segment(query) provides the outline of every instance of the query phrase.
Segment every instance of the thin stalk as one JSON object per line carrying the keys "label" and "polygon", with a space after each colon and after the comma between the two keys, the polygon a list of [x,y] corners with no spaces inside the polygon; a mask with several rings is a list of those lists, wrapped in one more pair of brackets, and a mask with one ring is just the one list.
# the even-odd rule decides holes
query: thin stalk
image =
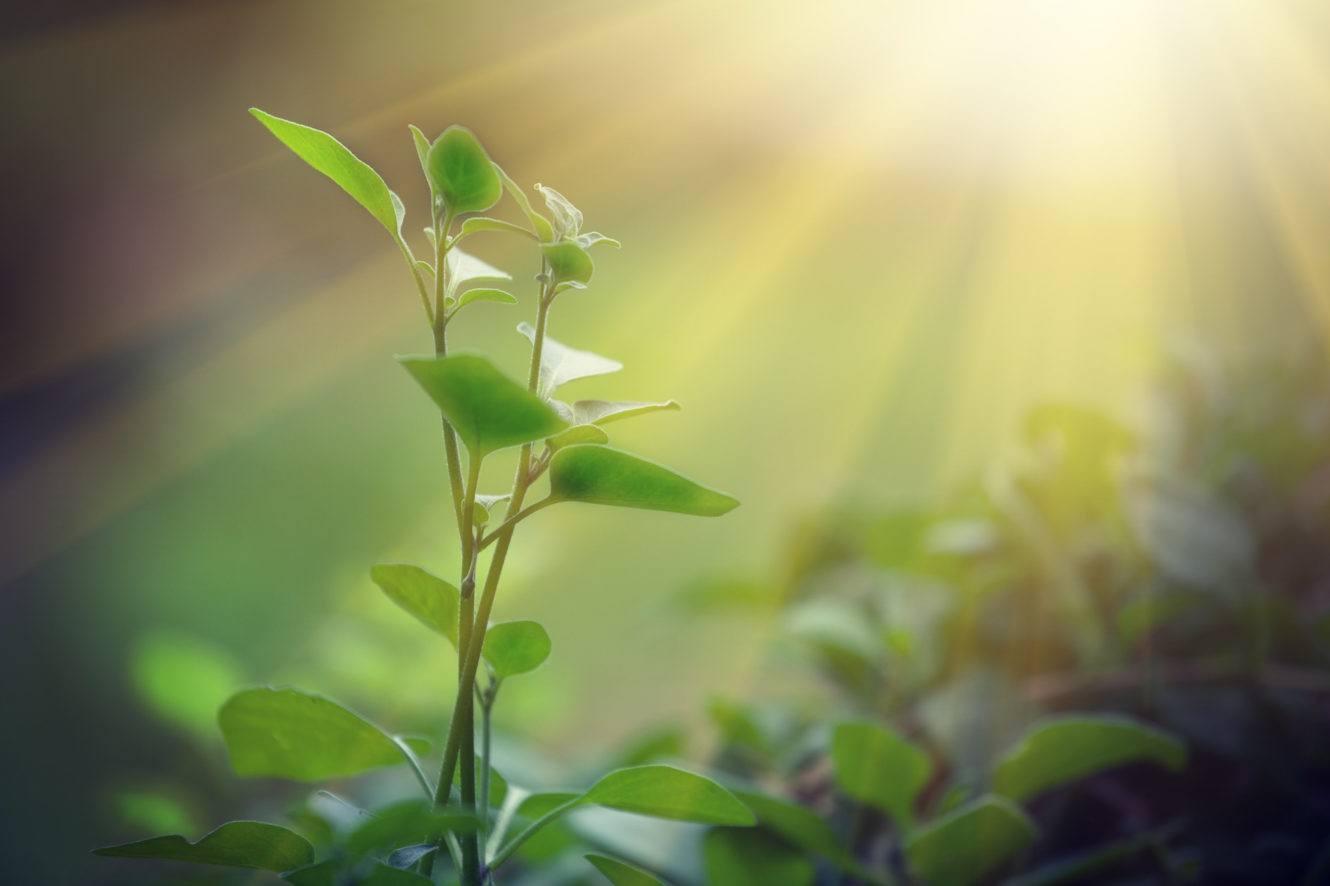
{"label": "thin stalk", "polygon": [[[441,219],[436,211],[434,220],[435,260],[435,305],[433,311],[429,312],[428,297],[424,292],[422,280],[422,296],[426,301],[427,312],[430,313],[436,356],[447,356],[445,297],[448,273],[447,254],[451,246],[447,242],[448,232],[453,220],[452,214],[448,211]],[[455,431],[445,415],[442,420],[447,465],[455,518],[460,534],[463,521],[463,492],[459,450]],[[466,543],[463,535],[462,544]]]}
{"label": "thin stalk", "polygon": [[524,508],[515,515],[507,519],[494,531],[480,539],[478,543],[479,549],[483,550],[488,547],[505,531],[510,532],[517,524],[536,512],[552,504],[556,503],[556,499],[546,498]]}
{"label": "thin stalk", "polygon": [[498,851],[495,855],[487,864],[487,870],[492,871],[499,867],[527,840],[544,827],[578,805],[582,799],[580,795],[552,809],[515,836],[508,844]]}
{"label": "thin stalk", "polygon": [[491,768],[492,709],[499,689],[500,679],[495,677],[481,698],[482,731],[480,786],[478,806],[481,811],[482,831],[488,833],[488,811],[490,806]]}
{"label": "thin stalk", "polygon": [[[463,811],[476,810],[476,784],[474,738],[474,678],[465,681],[462,673],[472,645],[476,643],[474,620],[474,595],[476,580],[476,562],[478,553],[474,532],[474,509],[482,458],[473,453],[470,462],[463,505],[462,536],[464,540],[463,554],[466,567],[460,590],[458,661],[459,678],[453,724],[460,724],[461,738],[460,756],[461,780],[460,789]],[[468,886],[479,886],[479,843],[476,833],[462,835],[462,882]]]}

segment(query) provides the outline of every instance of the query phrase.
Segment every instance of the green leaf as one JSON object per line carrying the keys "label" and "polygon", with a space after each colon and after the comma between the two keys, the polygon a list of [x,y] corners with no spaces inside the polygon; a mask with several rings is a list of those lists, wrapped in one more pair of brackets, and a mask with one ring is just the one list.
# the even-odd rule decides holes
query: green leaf
{"label": "green leaf", "polygon": [[574,445],[603,445],[609,443],[609,438],[605,431],[595,425],[587,424],[580,424],[569,428],[549,440],[549,446],[555,450]]}
{"label": "green leaf", "polygon": [[[428,155],[431,146],[429,140],[420,129],[412,124],[408,125],[419,160],[422,171],[428,182],[429,178]],[[431,191],[433,194],[433,188],[431,183]],[[431,235],[433,230],[429,228]]]}
{"label": "green leaf", "polygon": [[1186,763],[1186,746],[1173,736],[1125,717],[1113,715],[1073,716],[1043,719],[995,765],[992,782],[994,791],[1020,803],[1045,791],[1111,768],[1133,762],[1149,761],[1174,771],[1181,769]]}
{"label": "green leaf", "polygon": [[529,672],[539,667],[549,656],[551,649],[550,638],[544,627],[535,621],[524,620],[499,623],[490,626],[486,632],[483,647],[483,654],[497,676],[501,679]]}
{"label": "green leaf", "polygon": [[583,222],[583,214],[559,192],[538,183],[534,187],[544,198],[553,222],[553,240],[560,241],[578,236]]}
{"label": "green leaf", "polygon": [[610,245],[616,248],[621,248],[621,244],[617,239],[611,238],[598,232],[590,232],[585,234],[581,234],[573,239],[575,242],[584,249],[588,249],[593,246],[603,243]]}
{"label": "green leaf", "polygon": [[511,275],[466,252],[454,247],[447,252],[445,260],[449,275],[447,297],[453,297],[462,284],[480,280],[512,280]]}
{"label": "green leaf", "polygon": [[703,856],[708,883],[735,886],[739,884],[760,884],[764,886],[812,886],[815,873],[812,863],[800,852],[778,837],[761,830],[718,828],[707,833],[703,842]]}
{"label": "green leaf", "polygon": [[538,819],[558,808],[580,798],[579,794],[567,792],[543,792],[530,795],[524,799],[518,807],[518,814],[523,817],[531,819]]}
{"label": "green leaf", "polygon": [[403,214],[401,206],[378,173],[352,153],[335,138],[326,132],[269,114],[257,108],[251,108],[250,113],[291,150],[312,167],[330,178],[372,214],[396,238],[400,239]]}
{"label": "green leaf", "polygon": [[234,771],[241,775],[282,777],[300,781],[313,781],[357,774],[376,768],[407,762],[406,752],[393,737],[365,719],[329,699],[288,688],[258,688],[238,692],[225,703],[219,713],[219,721]]}
{"label": "green leaf", "polygon": [[977,882],[996,867],[1025,849],[1037,836],[1036,827],[1025,813],[1005,799],[988,795],[922,826],[907,838],[903,846],[906,857],[923,882],[961,886]]}
{"label": "green leaf", "polygon": [[559,283],[570,282],[585,284],[589,282],[594,271],[594,263],[585,249],[575,243],[565,242],[543,244],[541,248],[550,267],[554,280]]}
{"label": "green leaf", "polygon": [[493,288],[477,288],[468,290],[457,297],[457,307],[462,307],[473,302],[482,301],[509,304],[518,304],[517,298],[509,292]]}
{"label": "green leaf", "polygon": [[[543,341],[539,374],[539,389],[542,395],[547,397],[560,386],[574,380],[616,372],[623,368],[621,363],[594,353],[572,348],[546,335]],[[536,331],[529,323],[522,322],[516,330],[534,344]]]}
{"label": "green leaf", "polygon": [[132,670],[135,685],[143,699],[158,713],[174,722],[211,738],[216,724],[216,712],[219,706],[244,680],[238,665],[226,651],[195,637],[157,630],[141,637],[134,650]]}
{"label": "green leaf", "polygon": [[820,816],[805,807],[780,799],[747,791],[734,791],[736,797],[754,812],[760,825],[778,835],[793,845],[811,853],[824,857],[843,870],[858,874],[859,868],[830,825]]}
{"label": "green leaf", "polygon": [[428,886],[434,881],[414,872],[375,862],[366,869],[356,866],[352,879],[348,879],[347,860],[334,858],[283,875],[283,879],[294,886],[340,886],[351,881],[358,886]]}
{"label": "green leaf", "polygon": [[435,191],[442,199],[445,207],[454,214],[484,211],[496,204],[502,195],[502,182],[484,149],[471,131],[463,127],[455,125],[450,127],[434,142],[427,155],[428,177]]}
{"label": "green leaf", "polygon": [[464,354],[444,357],[404,357],[398,359],[441,409],[474,457],[482,457],[489,452],[551,436],[567,426],[543,401],[503,374],[484,357]]}
{"label": "green leaf", "polygon": [[603,874],[613,886],[669,886],[665,882],[638,868],[616,859],[594,854],[589,854],[584,857]]}
{"label": "green leaf", "polygon": [[533,209],[529,200],[525,193],[502,168],[494,164],[495,171],[500,177],[505,188],[517,203],[532,225],[534,231],[541,242],[549,242],[554,240],[552,227],[548,219]]}
{"label": "green leaf", "polygon": [[346,851],[356,856],[385,852],[402,847],[435,840],[444,833],[476,833],[481,826],[477,816],[454,809],[438,809],[428,800],[407,800],[380,809],[348,835],[345,842]]}
{"label": "green leaf", "polygon": [[467,218],[461,226],[458,238],[481,232],[497,232],[516,233],[528,238],[535,239],[536,235],[529,230],[520,226],[504,220],[485,216]]}
{"label": "green leaf", "polygon": [[932,771],[932,763],[927,754],[894,732],[878,724],[863,722],[849,722],[838,725],[834,731],[832,753],[837,784],[847,796],[888,812],[897,824],[907,829],[914,824],[914,806],[919,793],[927,783]]}
{"label": "green leaf", "polygon": [[706,487],[661,465],[608,446],[578,445],[561,449],[552,456],[550,471],[551,499],[558,501],[573,501],[666,511],[703,516],[719,516],[733,509],[740,503],[729,495]]}
{"label": "green leaf", "polygon": [[475,500],[474,514],[473,518],[477,526],[484,526],[490,521],[493,509],[497,505],[511,499],[511,493],[499,495],[493,495],[477,494]]}
{"label": "green leaf", "polygon": [[456,587],[419,567],[409,564],[378,564],[371,568],[371,578],[390,600],[431,629],[445,637],[456,647],[457,641],[459,604],[460,592]]}
{"label": "green leaf", "polygon": [[95,854],[112,857],[157,859],[259,869],[281,872],[295,869],[314,861],[314,850],[310,843],[298,834],[277,825],[254,821],[233,821],[222,825],[192,844],[181,835],[161,836],[131,843],[96,849]]}
{"label": "green leaf", "polygon": [[572,404],[572,424],[601,424],[655,412],[670,410],[678,411],[682,408],[678,402],[673,400],[662,402],[630,402],[626,401],[614,402],[599,400],[580,400]]}
{"label": "green leaf", "polygon": [[617,770],[603,777],[582,796],[581,802],[632,813],[668,819],[715,825],[746,826],[754,824],[756,820],[752,812],[729,791],[708,778],[669,766],[661,765],[647,765]]}

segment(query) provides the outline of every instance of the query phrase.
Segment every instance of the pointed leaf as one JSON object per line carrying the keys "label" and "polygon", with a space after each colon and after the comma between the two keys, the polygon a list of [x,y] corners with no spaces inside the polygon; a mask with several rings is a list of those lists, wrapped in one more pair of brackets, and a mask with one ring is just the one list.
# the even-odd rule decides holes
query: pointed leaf
{"label": "pointed leaf", "polygon": [[468,290],[457,297],[457,304],[459,308],[473,302],[482,301],[509,304],[518,304],[517,298],[509,292],[493,288],[477,288]]}
{"label": "pointed leaf", "polygon": [[494,164],[495,171],[500,177],[505,188],[522,210],[532,225],[534,231],[541,242],[549,242],[554,240],[552,227],[548,219],[533,209],[526,194],[498,164]]}
{"label": "pointed leaf", "polygon": [[[623,368],[621,363],[594,353],[569,347],[546,335],[542,345],[539,389],[546,397],[560,386],[573,380],[616,372]],[[518,332],[534,344],[536,330],[525,321],[517,327]]]}
{"label": "pointed leaf", "polygon": [[499,623],[490,626],[486,632],[482,652],[496,674],[501,679],[532,671],[545,662],[551,652],[551,641],[544,627],[535,621],[526,620]]}
{"label": "pointed leaf", "polygon": [[994,791],[1019,802],[1055,787],[1127,763],[1149,761],[1174,771],[1181,769],[1186,762],[1186,748],[1176,737],[1123,716],[1094,715],[1049,718],[1040,722],[995,765],[992,782]]}
{"label": "pointed leaf", "polygon": [[323,131],[269,114],[257,108],[251,108],[250,112],[275,136],[309,165],[330,178],[372,214],[395,237],[400,238],[402,215],[400,201],[395,201],[391,192],[379,174],[356,156],[331,135]]}
{"label": "pointed leaf", "polygon": [[518,807],[518,814],[523,817],[533,819],[538,819],[558,808],[580,798],[579,794],[567,792],[543,792],[530,795],[524,799]]}
{"label": "pointed leaf", "polygon": [[578,236],[583,222],[583,214],[557,190],[536,183],[535,189],[542,194],[549,210],[553,225],[553,240],[560,241]]}
{"label": "pointed leaf", "polygon": [[723,828],[708,831],[703,842],[703,857],[707,874],[707,882],[713,884],[761,884],[765,886],[813,886],[815,873],[813,865],[803,854],[786,842],[766,831]]}
{"label": "pointed leaf", "polygon": [[669,886],[665,882],[638,868],[619,860],[600,855],[590,854],[583,856],[605,876],[612,886]]}
{"label": "pointed leaf", "polygon": [[474,456],[479,457],[496,450],[548,437],[561,431],[567,425],[545,403],[502,373],[483,357],[464,354],[444,357],[407,357],[398,359],[441,409]]}
{"label": "pointed leaf", "polygon": [[192,844],[181,835],[161,836],[131,843],[97,849],[94,854],[113,857],[158,859],[269,870],[278,872],[292,870],[312,862],[314,858],[313,846],[298,834],[277,825],[254,821],[233,821],[222,825]]}
{"label": "pointed leaf", "polygon": [[673,400],[662,402],[612,402],[600,400],[578,400],[572,406],[573,424],[601,424],[659,411],[671,410],[678,411],[682,408],[678,402]]}
{"label": "pointed leaf", "polygon": [[[420,129],[413,124],[408,125],[418,157],[421,168],[428,182],[429,179],[428,155],[431,145],[428,139]],[[434,190],[431,184],[431,193]],[[432,228],[429,233],[433,233]]]}
{"label": "pointed leaf", "polygon": [[467,218],[461,226],[458,238],[481,232],[502,232],[518,234],[535,240],[536,236],[528,229],[504,220],[485,216]]}
{"label": "pointed leaf", "polygon": [[474,519],[478,526],[485,526],[491,518],[492,512],[495,506],[510,499],[511,493],[499,495],[491,495],[477,494],[475,501]]}
{"label": "pointed leaf", "polygon": [[621,243],[616,239],[609,237],[598,232],[589,232],[573,238],[575,242],[584,249],[588,249],[593,246],[603,243],[617,248],[621,248]]}
{"label": "pointed leaf", "polygon": [[448,128],[432,145],[427,156],[428,175],[435,192],[441,197],[446,208],[455,214],[484,211],[496,204],[502,195],[502,183],[484,149],[471,131],[463,127],[455,125]]}
{"label": "pointed leaf", "polygon": [[428,627],[445,637],[456,647],[457,641],[459,604],[460,592],[456,587],[418,567],[410,564],[378,564],[371,569],[371,578],[389,599]]}
{"label": "pointed leaf", "polygon": [[1021,810],[1005,799],[989,795],[968,804],[921,827],[906,839],[904,846],[905,855],[924,883],[954,884],[961,886],[977,882],[998,865],[1025,849],[1037,836],[1036,826]]}
{"label": "pointed leaf", "polygon": [[661,818],[715,825],[751,826],[756,820],[752,812],[729,791],[710,779],[687,771],[664,765],[647,765],[617,770],[601,778],[582,798],[582,804],[593,804],[622,811]]}
{"label": "pointed leaf", "polygon": [[394,738],[369,721],[328,699],[289,688],[258,688],[238,692],[225,703],[219,713],[219,721],[233,768],[239,775],[283,777],[303,782],[358,774],[375,768],[400,764],[408,760],[403,749]]}
{"label": "pointed leaf", "polygon": [[549,440],[549,446],[555,450],[574,445],[603,445],[609,443],[609,438],[605,431],[593,424],[581,424],[569,428]]}
{"label": "pointed leaf", "polygon": [[740,503],[727,494],[705,487],[686,477],[658,464],[607,446],[579,445],[561,449],[552,456],[550,471],[551,498],[560,501],[574,501],[666,511],[703,516],[719,516],[733,509]]}
{"label": "pointed leaf", "polygon": [[574,242],[564,242],[544,244],[541,247],[555,281],[560,282],[588,283],[594,271],[594,262],[585,250]]}
{"label": "pointed leaf", "polygon": [[913,825],[915,800],[931,775],[932,763],[927,754],[891,730],[873,723],[858,722],[837,725],[833,738],[833,756],[836,780],[842,791],[853,799],[872,805],[889,813],[897,824],[907,829]]}
{"label": "pointed leaf", "polygon": [[449,275],[447,296],[452,297],[463,284],[480,280],[512,280],[511,275],[458,248],[454,247],[447,252],[445,259]]}

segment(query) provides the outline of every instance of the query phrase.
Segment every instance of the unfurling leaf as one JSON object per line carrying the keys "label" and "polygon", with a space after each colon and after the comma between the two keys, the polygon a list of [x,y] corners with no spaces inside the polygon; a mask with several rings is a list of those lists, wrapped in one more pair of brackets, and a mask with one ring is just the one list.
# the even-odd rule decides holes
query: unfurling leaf
{"label": "unfurling leaf", "polygon": [[1149,761],[1174,771],[1181,769],[1186,760],[1186,749],[1182,742],[1165,732],[1119,715],[1074,715],[1043,720],[996,764],[992,780],[994,792],[1020,802],[1055,787],[1118,766],[1141,761]]}
{"label": "unfurling leaf", "polygon": [[559,243],[545,244],[541,247],[556,283],[588,283],[594,271],[594,263],[585,249],[573,242],[564,241]]}
{"label": "unfurling leaf", "polygon": [[243,776],[276,776],[305,782],[354,775],[380,767],[408,762],[407,752],[396,739],[372,723],[330,699],[289,688],[256,688],[235,693],[221,708],[218,718],[234,771]]}
{"label": "unfurling leaf", "polygon": [[224,824],[193,843],[179,835],[161,836],[126,844],[101,848],[93,851],[98,855],[114,857],[156,859],[258,869],[281,872],[294,869],[313,862],[314,848],[304,837],[278,825],[254,821],[234,821]]}
{"label": "unfurling leaf", "polygon": [[250,113],[281,141],[309,165],[331,179],[373,215],[394,237],[399,239],[403,217],[402,206],[376,171],[357,157],[334,137],[326,132],[269,114],[257,108],[251,108]]}
{"label": "unfurling leaf", "polygon": [[428,627],[445,637],[456,647],[460,593],[456,587],[417,566],[406,564],[378,564],[371,569],[371,578],[392,601]]}
{"label": "unfurling leaf", "polygon": [[558,450],[551,459],[550,476],[550,498],[556,501],[575,501],[673,512],[702,516],[719,516],[733,509],[740,503],[729,495],[706,487],[661,465],[611,447],[592,445],[577,445]]}
{"label": "unfurling leaf", "polygon": [[531,223],[538,240],[542,242],[549,242],[554,239],[552,227],[548,219],[533,209],[526,194],[501,167],[494,163],[495,172],[500,176],[504,187],[517,203]]}
{"label": "unfurling leaf", "polygon": [[429,180],[434,190],[443,201],[445,208],[455,214],[484,211],[496,204],[502,195],[502,182],[484,149],[471,131],[463,127],[454,125],[448,128],[431,146],[427,158]]}
{"label": "unfurling leaf", "polygon": [[572,404],[572,424],[602,424],[653,412],[671,410],[678,411],[682,408],[677,401],[653,402],[613,402],[598,400],[580,400]]}
{"label": "unfurling leaf", "polygon": [[398,359],[440,408],[474,457],[482,457],[489,452],[551,436],[567,426],[543,401],[506,376],[483,357],[464,354],[444,357],[404,357]]}
{"label": "unfurling leaf", "polygon": [[560,241],[576,237],[580,232],[583,221],[583,214],[559,192],[538,183],[534,187],[544,197],[553,222],[553,240]]}
{"label": "unfurling leaf", "polygon": [[551,650],[551,641],[544,627],[535,621],[524,620],[493,624],[486,632],[483,648],[484,656],[498,678],[502,679],[535,670],[548,658]]}
{"label": "unfurling leaf", "polygon": [[[539,374],[539,390],[546,398],[561,385],[578,379],[616,372],[623,368],[619,362],[588,351],[577,350],[545,335],[543,340]],[[534,344],[536,330],[525,321],[517,327],[518,332]]]}
{"label": "unfurling leaf", "polygon": [[833,753],[836,780],[842,791],[853,799],[872,805],[889,813],[898,825],[908,829],[914,822],[914,805],[919,793],[927,783],[932,771],[932,763],[927,754],[893,731],[874,723],[854,722],[838,724],[833,737]]}
{"label": "unfurling leaf", "polygon": [[617,239],[611,238],[598,232],[589,232],[578,236],[573,240],[584,249],[588,249],[593,246],[603,243],[610,245],[616,248],[621,248],[621,244]]}
{"label": "unfurling leaf", "polygon": [[478,526],[484,526],[489,522],[493,510],[495,506],[510,499],[511,493],[499,495],[476,494],[474,520]]}

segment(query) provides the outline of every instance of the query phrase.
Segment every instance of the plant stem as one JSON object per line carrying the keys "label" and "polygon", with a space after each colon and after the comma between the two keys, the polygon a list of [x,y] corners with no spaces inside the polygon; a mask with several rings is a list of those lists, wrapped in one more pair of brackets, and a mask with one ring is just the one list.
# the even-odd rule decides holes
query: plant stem
{"label": "plant stem", "polygon": [[581,794],[554,808],[538,819],[518,834],[505,846],[497,852],[487,865],[488,869],[493,870],[500,866],[528,839],[544,827],[578,805],[582,799]]}
{"label": "plant stem", "polygon": [[482,825],[482,833],[488,834],[488,815],[490,804],[491,774],[491,754],[492,710],[501,681],[496,676],[481,696],[482,724],[482,732],[480,785],[478,806],[480,810]]}

